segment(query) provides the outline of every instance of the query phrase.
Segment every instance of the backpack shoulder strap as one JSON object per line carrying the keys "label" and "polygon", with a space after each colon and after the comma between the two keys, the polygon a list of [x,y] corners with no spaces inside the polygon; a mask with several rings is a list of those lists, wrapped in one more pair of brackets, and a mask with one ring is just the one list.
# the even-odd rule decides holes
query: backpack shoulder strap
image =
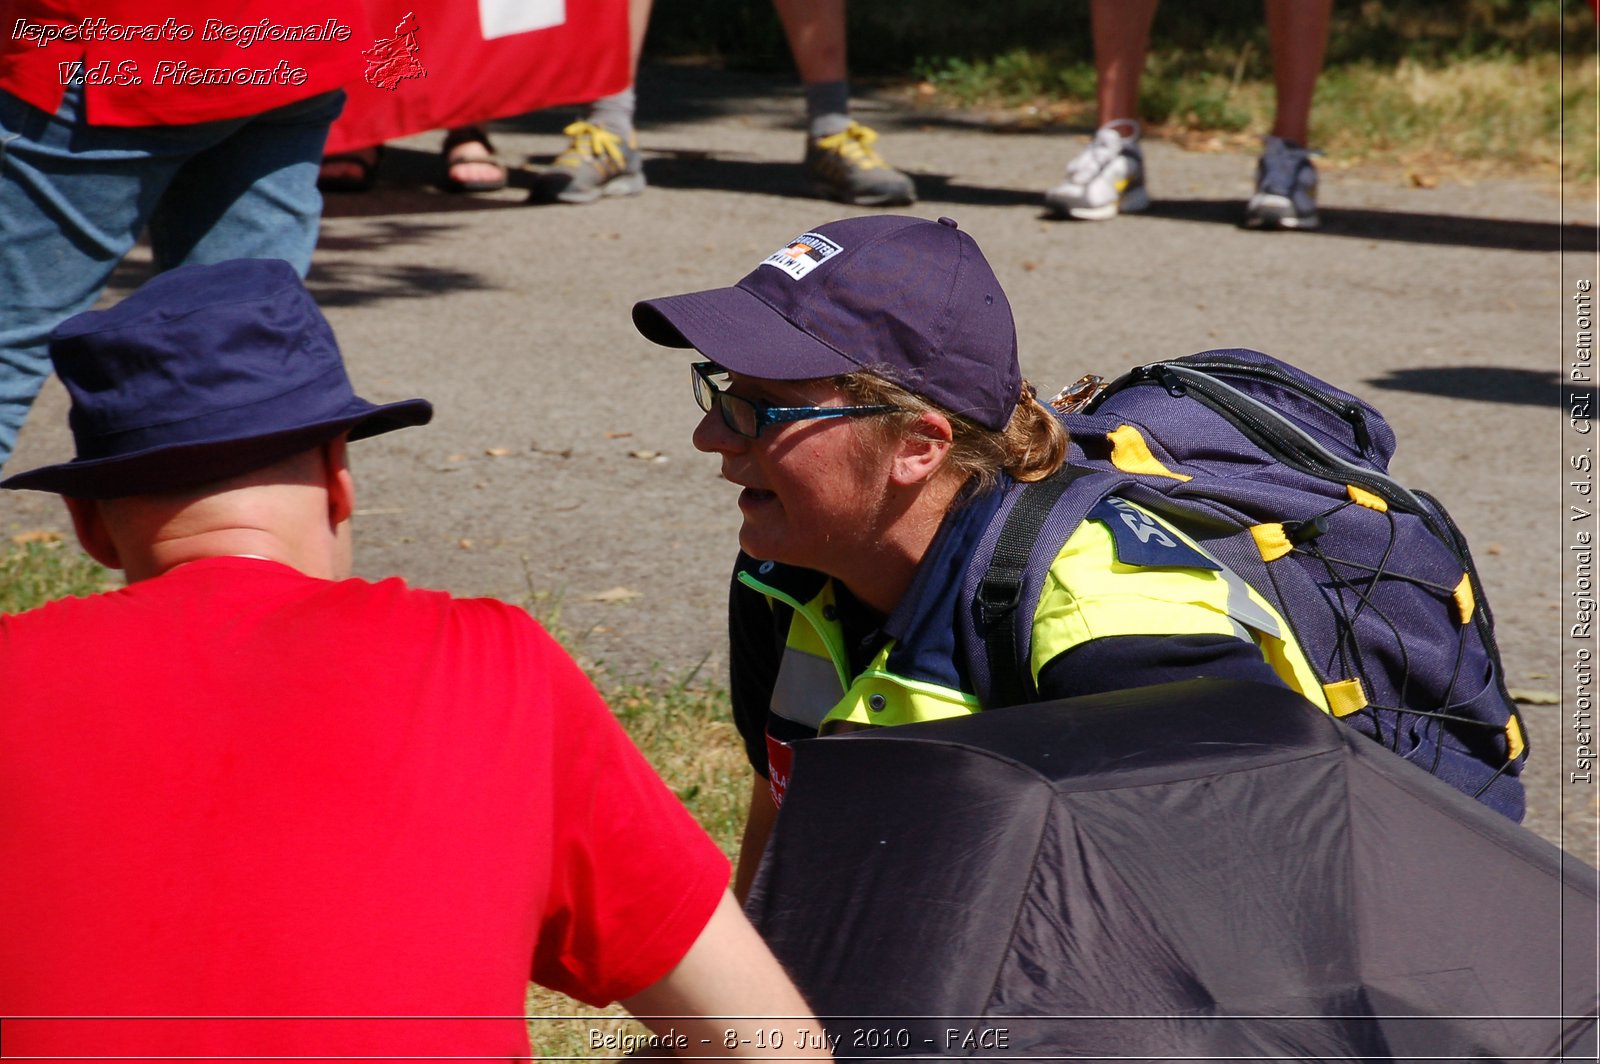
{"label": "backpack shoulder strap", "polygon": [[[974,556],[968,578],[982,567],[969,615],[977,630],[968,634],[968,659],[976,694],[985,709],[1022,704],[1034,699],[1037,694],[1030,668],[1032,608],[1042,586],[1044,574],[1070,535],[1094,505],[1123,481],[1121,477],[1070,464],[1044,480],[1017,487],[1010,509],[1002,509]],[[1068,488],[1087,478],[1095,482],[1068,497]]]}

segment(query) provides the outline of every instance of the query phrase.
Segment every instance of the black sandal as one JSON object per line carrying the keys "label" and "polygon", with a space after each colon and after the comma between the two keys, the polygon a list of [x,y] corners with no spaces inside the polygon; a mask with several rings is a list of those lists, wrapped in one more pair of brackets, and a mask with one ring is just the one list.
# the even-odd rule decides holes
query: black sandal
{"label": "black sandal", "polygon": [[[376,183],[378,170],[383,154],[383,145],[372,148],[324,156],[319,166],[317,188],[323,192],[346,193],[357,193],[369,191]],[[334,164],[354,167],[357,173],[334,176],[324,176],[319,169]],[[364,153],[371,151],[372,157],[368,159]]]}
{"label": "black sandal", "polygon": [[[508,182],[508,170],[498,159],[486,132],[481,127],[470,126],[453,129],[448,132],[441,150],[445,165],[445,175],[441,185],[444,190],[454,193],[472,193],[497,191],[505,188]],[[469,164],[493,166],[498,170],[500,176],[491,180],[463,181],[453,178],[450,173],[455,166]],[[459,146],[473,143],[482,145],[489,154],[484,158],[469,158],[451,159],[450,153]]]}

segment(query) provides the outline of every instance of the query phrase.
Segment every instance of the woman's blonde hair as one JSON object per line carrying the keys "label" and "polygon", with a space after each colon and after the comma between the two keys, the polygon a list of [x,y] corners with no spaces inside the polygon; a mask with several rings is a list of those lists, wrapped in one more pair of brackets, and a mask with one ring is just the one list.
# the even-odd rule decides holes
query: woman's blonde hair
{"label": "woman's blonde hair", "polygon": [[871,371],[861,370],[834,378],[832,382],[846,392],[857,405],[890,405],[897,409],[869,420],[868,424],[882,425],[890,433],[909,433],[922,412],[938,412],[951,422],[953,438],[946,466],[980,493],[994,486],[1001,471],[1022,482],[1038,481],[1056,472],[1066,461],[1069,439],[1066,431],[1056,414],[1037,400],[1034,387],[1023,379],[1017,405],[1004,429],[991,430],[965,417],[953,413]]}

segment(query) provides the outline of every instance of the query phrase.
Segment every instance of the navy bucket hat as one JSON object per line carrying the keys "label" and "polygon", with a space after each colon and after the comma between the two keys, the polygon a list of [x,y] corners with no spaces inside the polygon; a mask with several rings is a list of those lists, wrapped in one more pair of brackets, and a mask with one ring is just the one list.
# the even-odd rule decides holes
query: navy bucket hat
{"label": "navy bucket hat", "polygon": [[71,398],[70,423],[77,451],[73,461],[31,470],[0,481],[0,488],[40,490],[84,498],[109,498],[182,490],[257,469],[346,433],[354,440],[429,421],[433,407],[420,398],[376,406],[354,394],[330,326],[293,268],[282,260],[246,259],[179,268],[157,275],[111,309],[81,313],[62,323],[50,336],[50,357]]}
{"label": "navy bucket hat", "polygon": [[633,307],[633,321],[643,336],[666,346],[694,348],[725,369],[770,381],[826,378],[864,369],[878,372],[900,386],[993,430],[1006,426],[1022,390],[1015,327],[1007,297],[974,240],[947,217],[934,222],[901,215],[877,215],[845,219],[818,226],[772,254],[734,286],[643,301]]}

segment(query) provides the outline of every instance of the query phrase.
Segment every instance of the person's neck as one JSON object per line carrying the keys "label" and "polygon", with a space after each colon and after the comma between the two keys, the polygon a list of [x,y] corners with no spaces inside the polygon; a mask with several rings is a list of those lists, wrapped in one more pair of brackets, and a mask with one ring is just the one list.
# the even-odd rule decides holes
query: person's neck
{"label": "person's neck", "polygon": [[132,557],[124,557],[126,577],[129,583],[158,576],[189,563],[220,557],[254,557],[279,563],[311,576],[330,576],[331,572],[321,572],[313,559],[306,558],[263,535],[240,535],[207,537],[199,539],[151,544],[147,550],[133,552]]}
{"label": "person's neck", "polygon": [[331,538],[322,536],[286,537],[274,530],[250,527],[210,529],[185,535],[153,539],[122,553],[128,582],[155,577],[188,563],[217,557],[252,557],[273,561],[315,578],[336,579],[346,574],[339,572],[338,555]]}
{"label": "person's neck", "polygon": [[839,570],[830,574],[850,589],[858,600],[885,616],[893,612],[907,592],[953,501],[960,485],[941,487],[920,493],[915,502],[889,524],[866,550],[853,552],[841,561]]}

